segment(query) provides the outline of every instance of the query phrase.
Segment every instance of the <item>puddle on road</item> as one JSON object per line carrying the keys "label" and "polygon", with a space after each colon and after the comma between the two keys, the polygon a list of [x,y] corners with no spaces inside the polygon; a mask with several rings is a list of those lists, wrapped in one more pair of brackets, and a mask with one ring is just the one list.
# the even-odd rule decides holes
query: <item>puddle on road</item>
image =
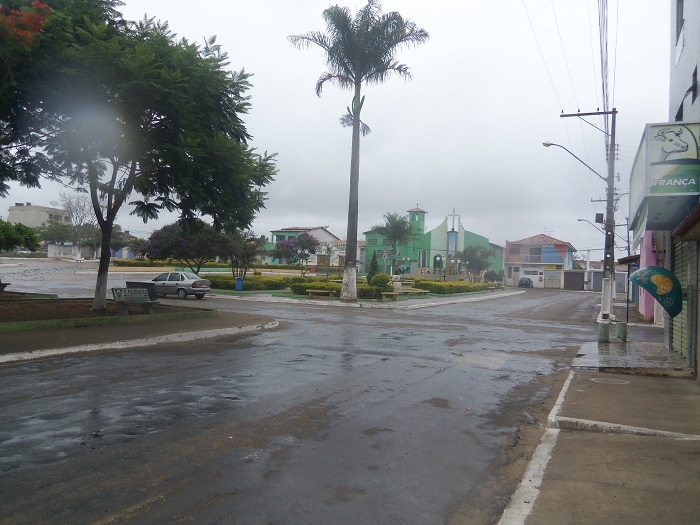
{"label": "puddle on road", "polygon": [[449,402],[447,399],[441,398],[431,398],[431,399],[423,401],[422,403],[426,403],[438,408],[450,408],[449,406]]}

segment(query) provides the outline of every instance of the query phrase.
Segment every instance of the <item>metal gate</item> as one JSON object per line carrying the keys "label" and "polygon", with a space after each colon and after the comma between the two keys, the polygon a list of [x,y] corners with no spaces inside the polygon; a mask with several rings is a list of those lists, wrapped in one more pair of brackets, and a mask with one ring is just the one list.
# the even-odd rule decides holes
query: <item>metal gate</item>
{"label": "metal gate", "polygon": [[564,272],[564,289],[567,290],[584,291],[585,271],[573,270],[568,270]]}
{"label": "metal gate", "polygon": [[544,270],[544,288],[552,288],[561,289],[561,280],[562,272],[559,270]]}
{"label": "metal gate", "polygon": [[695,287],[697,278],[697,248],[695,242],[688,242],[676,241],[673,245],[673,272],[679,280],[682,287],[682,312],[672,319],[670,339],[673,351],[690,358],[693,340],[694,295],[693,291]]}

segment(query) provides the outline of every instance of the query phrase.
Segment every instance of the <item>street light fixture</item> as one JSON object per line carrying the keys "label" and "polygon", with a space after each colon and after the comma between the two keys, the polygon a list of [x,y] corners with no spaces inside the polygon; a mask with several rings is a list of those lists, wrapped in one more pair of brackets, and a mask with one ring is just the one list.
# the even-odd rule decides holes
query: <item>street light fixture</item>
{"label": "street light fixture", "polygon": [[[612,131],[610,135],[610,146],[608,150],[608,176],[604,177],[567,148],[559,144],[548,142],[543,142],[544,147],[556,146],[564,150],[585,166],[602,180],[606,181],[607,189],[607,204],[605,221],[604,268],[604,285],[602,291],[601,308],[598,320],[608,324],[610,319],[614,320],[613,308],[615,292],[614,240],[615,230],[614,207],[614,155],[615,133],[615,120],[616,110],[612,110]],[[599,342],[607,341],[607,337],[599,329]]]}
{"label": "street light fixture", "polygon": [[310,253],[308,250],[304,249],[297,249],[298,259],[303,262],[300,265],[300,269],[302,276],[305,275],[304,267],[306,266],[308,272],[308,261]]}
{"label": "street light fixture", "polygon": [[[605,234],[605,232],[589,220],[578,218],[577,221],[582,222],[586,222],[592,226],[597,230],[600,232]],[[615,232],[615,235],[619,238],[626,243],[628,243],[628,239],[625,238]],[[626,224],[617,224],[614,226],[626,226]]]}
{"label": "street light fixture", "polygon": [[555,143],[547,142],[543,142],[543,147],[548,147],[555,146],[565,150],[566,151],[580,162],[590,170],[597,176],[604,181],[607,182],[607,178],[606,178],[601,175],[594,169],[581,159],[572,152],[567,148],[561,145]]}

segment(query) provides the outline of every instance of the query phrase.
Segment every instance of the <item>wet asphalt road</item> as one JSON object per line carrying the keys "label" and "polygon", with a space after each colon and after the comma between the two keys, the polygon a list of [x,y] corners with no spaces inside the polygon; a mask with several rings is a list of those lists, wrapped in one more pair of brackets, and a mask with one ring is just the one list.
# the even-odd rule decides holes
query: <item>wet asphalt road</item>
{"label": "wet asphalt road", "polygon": [[224,310],[261,312],[282,321],[280,329],[256,334],[102,354],[61,358],[0,367],[0,523],[73,523],[416,524],[457,523],[466,506],[490,507],[491,519],[506,502],[479,502],[479,487],[492,477],[505,449],[518,442],[518,426],[537,423],[529,411],[551,393],[552,377],[566,368],[581,344],[595,339],[598,295],[569,292],[531,290],[506,298],[412,310],[387,310],[207,299],[207,306]]}

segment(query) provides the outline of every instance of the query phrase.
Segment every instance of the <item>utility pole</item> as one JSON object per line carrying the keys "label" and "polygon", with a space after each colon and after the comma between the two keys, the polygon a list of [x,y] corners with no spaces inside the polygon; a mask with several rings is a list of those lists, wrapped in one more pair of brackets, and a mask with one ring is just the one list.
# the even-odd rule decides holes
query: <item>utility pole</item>
{"label": "utility pole", "polygon": [[613,108],[612,110],[583,113],[566,114],[562,113],[559,117],[579,117],[590,116],[611,115],[611,123],[607,153],[608,175],[606,180],[607,188],[605,227],[604,262],[603,285],[599,321],[607,322],[615,319],[613,308],[615,293],[615,279],[614,238],[615,234],[614,201],[615,138],[617,109]]}

